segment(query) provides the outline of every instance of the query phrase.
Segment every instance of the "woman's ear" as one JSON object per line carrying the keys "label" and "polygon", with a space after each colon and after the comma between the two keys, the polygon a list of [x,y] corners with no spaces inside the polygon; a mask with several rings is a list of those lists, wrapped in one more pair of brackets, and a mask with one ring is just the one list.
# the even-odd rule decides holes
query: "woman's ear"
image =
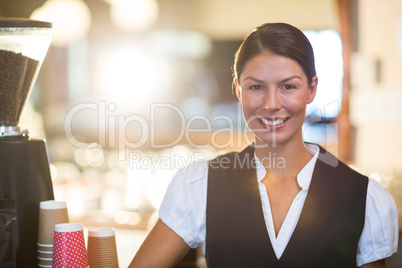
{"label": "woman's ear", "polygon": [[236,93],[236,95],[240,103],[242,101],[241,94],[241,86],[239,84],[237,79],[235,77],[234,82]]}
{"label": "woman's ear", "polygon": [[312,79],[312,81],[309,86],[309,93],[307,102],[308,104],[312,102],[314,99],[316,95],[318,82],[318,77],[316,76],[315,75]]}

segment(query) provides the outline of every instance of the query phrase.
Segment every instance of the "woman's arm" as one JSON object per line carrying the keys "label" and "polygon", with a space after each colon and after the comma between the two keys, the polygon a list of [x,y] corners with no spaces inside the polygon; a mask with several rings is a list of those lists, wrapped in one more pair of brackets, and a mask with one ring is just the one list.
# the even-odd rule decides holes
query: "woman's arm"
{"label": "woman's arm", "polygon": [[147,237],[130,264],[129,268],[162,268],[172,267],[176,264],[189,252],[190,248],[180,236],[178,235],[159,219]]}
{"label": "woman's arm", "polygon": [[359,267],[364,268],[384,268],[386,267],[385,260],[386,259],[383,259],[373,262],[365,264]]}

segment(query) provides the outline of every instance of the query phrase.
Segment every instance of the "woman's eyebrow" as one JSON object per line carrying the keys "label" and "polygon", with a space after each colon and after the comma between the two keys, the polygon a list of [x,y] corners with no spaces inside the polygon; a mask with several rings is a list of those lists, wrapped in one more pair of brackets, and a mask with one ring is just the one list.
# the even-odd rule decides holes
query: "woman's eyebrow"
{"label": "woman's eyebrow", "polygon": [[259,83],[263,83],[263,80],[258,79],[252,76],[249,76],[245,78],[244,81],[248,80],[252,80]]}
{"label": "woman's eyebrow", "polygon": [[279,83],[285,83],[293,79],[298,79],[302,80],[302,78],[296,75],[292,75],[294,76],[291,76],[287,78],[280,80]]}
{"label": "woman's eyebrow", "polygon": [[[285,83],[293,79],[298,79],[302,80],[302,78],[296,75],[294,75],[283,79],[278,82],[281,83]],[[252,76],[247,76],[244,80],[244,81],[247,80],[252,80],[259,83],[263,83],[265,81],[256,78]]]}

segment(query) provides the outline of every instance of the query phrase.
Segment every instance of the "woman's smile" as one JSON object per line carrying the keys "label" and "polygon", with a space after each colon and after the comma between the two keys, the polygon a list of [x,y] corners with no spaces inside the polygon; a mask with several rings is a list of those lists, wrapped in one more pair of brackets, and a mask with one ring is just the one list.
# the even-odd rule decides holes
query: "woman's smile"
{"label": "woman's smile", "polygon": [[285,126],[286,122],[288,121],[289,117],[269,117],[271,118],[263,117],[258,117],[257,119],[261,121],[262,125],[268,129],[272,130],[281,128],[281,127]]}

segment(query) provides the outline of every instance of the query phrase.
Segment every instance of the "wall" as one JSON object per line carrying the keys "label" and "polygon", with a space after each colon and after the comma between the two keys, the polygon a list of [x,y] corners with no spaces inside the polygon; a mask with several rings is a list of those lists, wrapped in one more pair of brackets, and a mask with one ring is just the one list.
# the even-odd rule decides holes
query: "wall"
{"label": "wall", "polygon": [[165,28],[192,29],[196,29],[205,33],[215,40],[236,40],[241,39],[255,27],[266,22],[285,22],[293,24],[302,29],[315,30],[328,29],[333,29],[337,27],[337,17],[336,10],[334,6],[335,0],[284,0],[280,1],[274,0],[252,0],[244,1],[222,0],[164,0],[159,2],[160,6],[160,17],[158,21],[158,26]]}
{"label": "wall", "polygon": [[[355,159],[354,164],[362,172],[380,182],[393,196],[398,208],[399,220],[402,218],[402,111],[402,8],[402,0],[359,0],[359,15],[358,19],[359,39],[358,50],[354,55],[352,61],[352,70],[351,119],[352,123],[356,130],[355,143]],[[398,220],[400,229],[402,231],[402,221]],[[397,256],[393,259],[401,258]]]}
{"label": "wall", "polygon": [[396,172],[402,172],[401,162],[402,156],[402,76],[402,0],[359,0],[359,14],[358,12],[359,37],[358,52],[354,54],[353,65],[353,93],[351,97],[351,107],[352,121],[356,129],[356,153],[355,162],[357,166],[374,169],[390,169]]}

